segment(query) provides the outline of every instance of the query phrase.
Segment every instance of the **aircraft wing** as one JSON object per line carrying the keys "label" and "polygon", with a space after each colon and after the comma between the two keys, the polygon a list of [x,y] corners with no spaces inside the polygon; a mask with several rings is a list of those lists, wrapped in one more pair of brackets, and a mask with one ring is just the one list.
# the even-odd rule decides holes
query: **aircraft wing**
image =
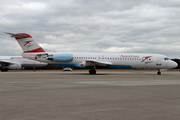
{"label": "aircraft wing", "polygon": [[13,64],[12,62],[3,60],[0,60],[0,64],[2,65],[6,65],[5,66]]}
{"label": "aircraft wing", "polygon": [[87,60],[85,62],[86,66],[105,66],[112,65],[112,63],[108,62],[101,61]]}

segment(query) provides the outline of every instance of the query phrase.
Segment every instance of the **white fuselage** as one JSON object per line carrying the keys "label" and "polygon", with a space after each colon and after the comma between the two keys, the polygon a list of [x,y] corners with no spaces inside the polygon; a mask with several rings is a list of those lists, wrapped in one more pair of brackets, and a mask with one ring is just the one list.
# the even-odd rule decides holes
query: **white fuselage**
{"label": "white fuselage", "polygon": [[[38,61],[44,62],[50,64],[59,66],[64,67],[72,67],[89,68],[93,67],[100,68],[109,68],[128,69],[168,69],[176,67],[177,65],[178,64],[173,61],[168,59],[168,57],[164,55],[158,54],[149,54],[131,53],[61,53],[49,53],[45,52],[43,56],[43,53],[39,53],[40,54],[42,55],[38,56],[37,57],[38,53],[27,53],[22,53],[22,56],[26,58]],[[72,54],[73,56],[73,57],[72,61],[67,62],[63,62],[50,60],[47,59],[48,56],[46,55],[50,55],[52,54]],[[111,63],[111,65],[101,66],[95,65],[97,66],[89,65],[91,64],[86,64],[86,61],[93,61],[100,62]]]}
{"label": "white fuselage", "polygon": [[[0,56],[0,61],[3,62],[11,63],[13,65],[14,64],[18,64],[22,66],[20,67],[42,67],[47,65],[47,63],[39,62],[40,61],[29,60],[31,59],[24,58],[21,56]],[[3,66],[3,63],[0,63],[1,66]]]}
{"label": "white fuselage", "polygon": [[89,73],[92,74],[96,74],[96,68],[109,68],[116,69],[114,68],[121,69],[158,69],[158,73],[156,74],[160,75],[161,74],[160,69],[168,69],[177,67],[177,63],[171,60],[166,56],[159,54],[149,54],[129,53],[74,53],[76,52],[60,53],[55,52],[53,53],[45,52],[43,48],[38,45],[33,39],[32,36],[26,33],[15,33],[17,34],[11,33],[6,33],[12,37],[16,37],[15,38],[21,47],[23,51],[22,56],[29,59],[39,61],[58,66],[65,67],[71,67],[90,68]]}

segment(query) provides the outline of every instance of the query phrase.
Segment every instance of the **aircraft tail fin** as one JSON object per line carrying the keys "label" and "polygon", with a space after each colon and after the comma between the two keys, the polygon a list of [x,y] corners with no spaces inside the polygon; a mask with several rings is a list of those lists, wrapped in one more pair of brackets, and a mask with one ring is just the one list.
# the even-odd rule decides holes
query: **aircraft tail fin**
{"label": "aircraft tail fin", "polygon": [[15,33],[17,34],[11,33],[5,33],[8,34],[12,37],[16,37],[15,38],[21,47],[25,54],[26,53],[36,53],[45,52],[33,39],[29,34],[23,33]]}

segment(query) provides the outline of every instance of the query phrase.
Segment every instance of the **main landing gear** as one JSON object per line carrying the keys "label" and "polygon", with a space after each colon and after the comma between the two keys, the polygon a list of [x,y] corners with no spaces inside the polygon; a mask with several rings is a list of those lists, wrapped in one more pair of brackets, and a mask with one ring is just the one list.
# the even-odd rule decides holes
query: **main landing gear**
{"label": "main landing gear", "polygon": [[90,69],[89,72],[89,74],[96,74],[96,70],[94,69]]}
{"label": "main landing gear", "polygon": [[160,75],[161,75],[160,69],[159,68],[157,74]]}
{"label": "main landing gear", "polygon": [[33,66],[33,71],[36,72],[36,68],[34,67]]}
{"label": "main landing gear", "polygon": [[7,69],[1,69],[2,72],[7,72],[9,70]]}
{"label": "main landing gear", "polygon": [[1,72],[2,71],[3,72],[7,72],[9,70],[7,66],[2,66]]}

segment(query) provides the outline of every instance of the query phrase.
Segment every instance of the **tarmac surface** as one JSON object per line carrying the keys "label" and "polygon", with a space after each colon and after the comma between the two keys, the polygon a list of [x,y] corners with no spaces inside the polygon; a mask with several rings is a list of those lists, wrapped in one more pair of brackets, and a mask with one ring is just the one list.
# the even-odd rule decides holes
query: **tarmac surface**
{"label": "tarmac surface", "polygon": [[172,71],[162,72],[162,75],[157,75],[155,71],[141,71],[129,70],[125,71],[121,70],[97,70],[97,75],[89,75],[87,70],[76,70],[72,72],[64,72],[60,71],[18,71],[0,72],[0,120],[180,120],[180,71]]}

